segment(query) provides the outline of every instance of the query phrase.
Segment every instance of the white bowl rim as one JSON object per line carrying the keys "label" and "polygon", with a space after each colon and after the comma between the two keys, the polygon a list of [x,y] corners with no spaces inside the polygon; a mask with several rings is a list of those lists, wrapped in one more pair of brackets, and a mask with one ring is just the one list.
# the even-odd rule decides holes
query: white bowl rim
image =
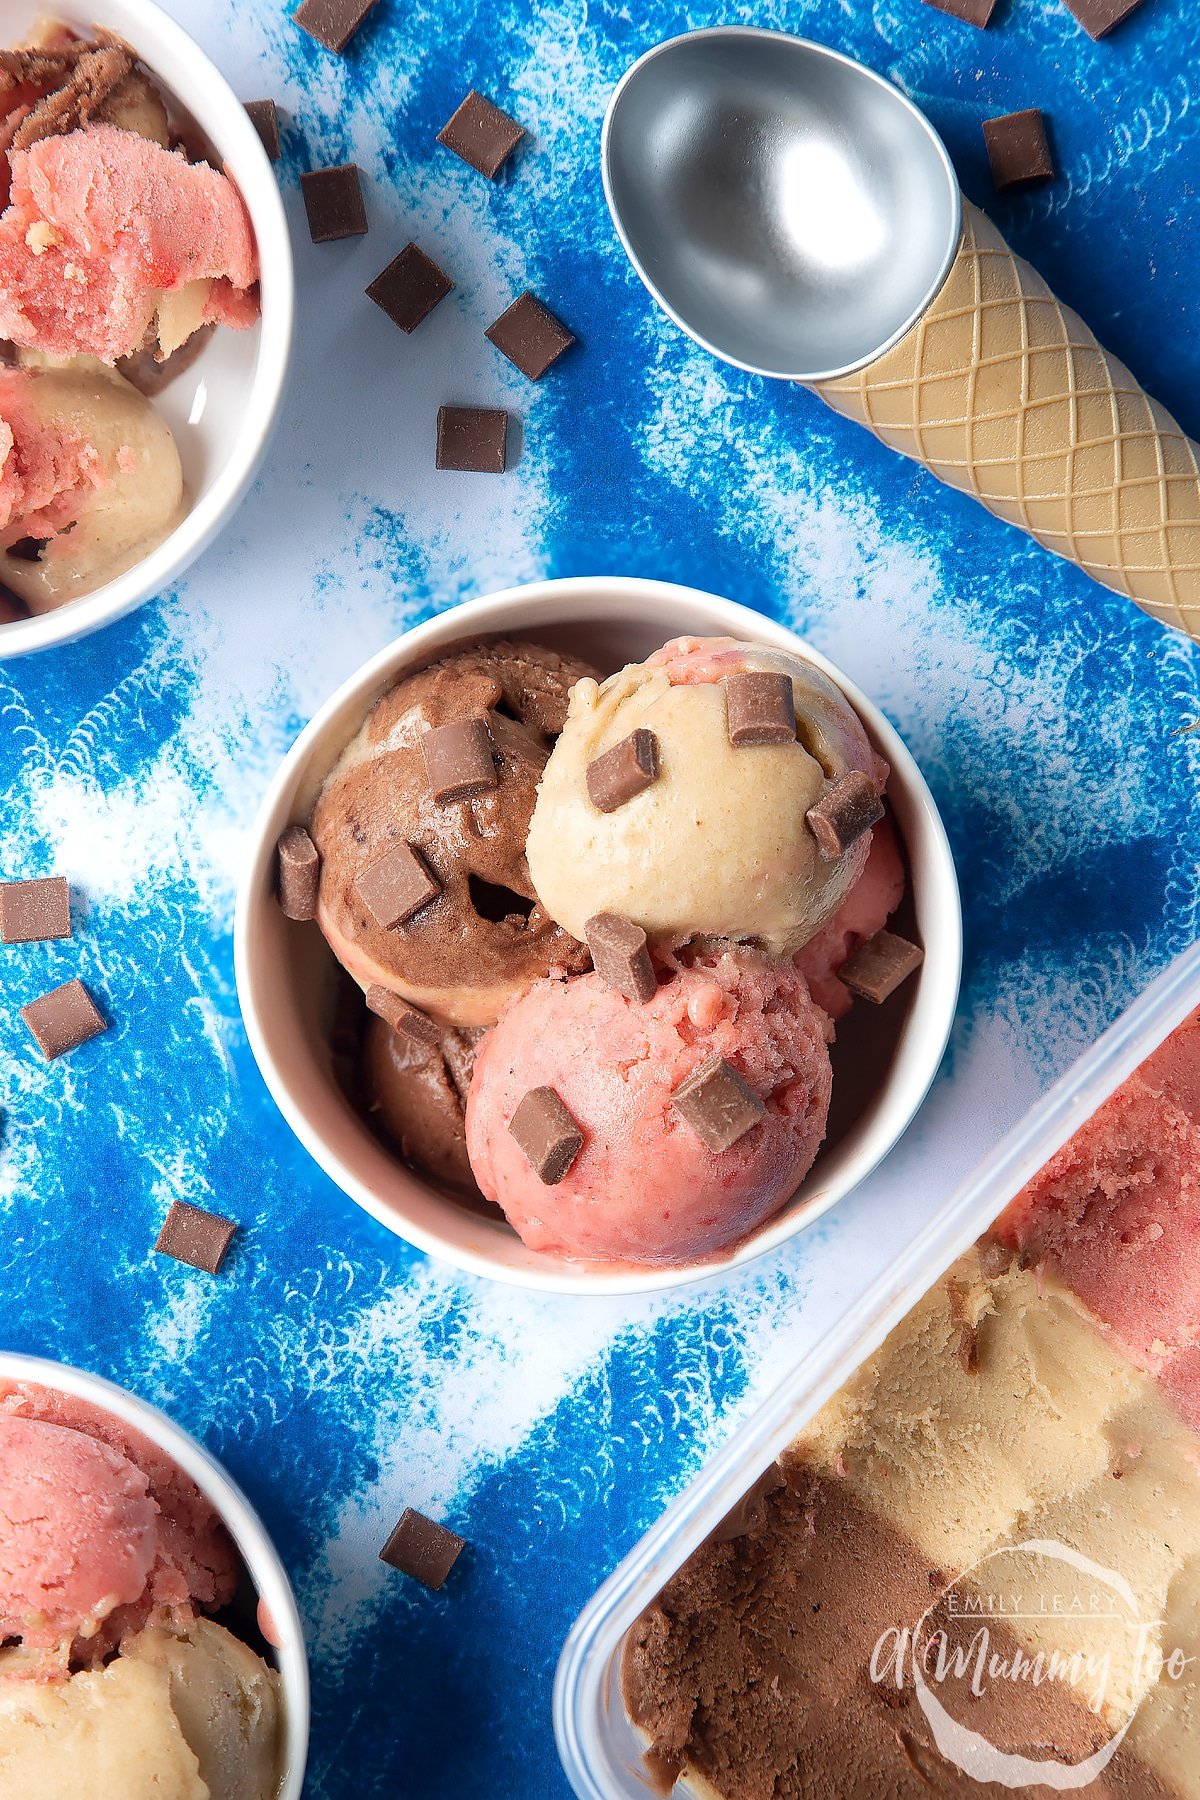
{"label": "white bowl rim", "polygon": [[[812,1223],[867,1178],[906,1132],[937,1074],[952,1027],[961,977],[963,919],[954,862],[939,811],[914,759],[890,721],[848,676],[785,624],[737,603],[687,585],[640,577],[588,576],[556,578],[512,586],[450,607],[401,634],[354,671],[317,710],[284,757],[265,794],[251,832],[236,904],[234,942],[236,986],[248,1040],[263,1080],[293,1133],[334,1184],[397,1237],[468,1274],[534,1291],[605,1297],[662,1292],[676,1287],[714,1282],[768,1253]],[[282,827],[274,821],[282,799],[292,791],[329,719],[351,700],[362,699],[364,711],[397,671],[444,644],[515,631],[536,638],[537,624],[505,622],[512,607],[544,609],[553,625],[557,606],[568,598],[599,600],[615,593],[648,606],[665,599],[709,613],[714,631],[794,650],[832,678],[860,714],[922,818],[928,852],[936,868],[946,939],[921,967],[922,987],[930,987],[936,1023],[923,1044],[921,1068],[897,1083],[905,1097],[895,1132],[845,1180],[805,1206],[790,1207],[727,1254],[696,1264],[659,1268],[594,1267],[546,1258],[535,1267],[513,1268],[444,1234],[398,1219],[397,1210],[380,1204],[352,1167],[326,1144],[293,1098],[275,1060],[258,997],[251,938],[253,919],[262,900],[261,871]],[[447,1200],[448,1218],[457,1211]]]}
{"label": "white bowl rim", "polygon": [[[0,662],[82,638],[161,595],[213,541],[245,497],[266,453],[284,398],[294,326],[295,286],[290,235],[276,174],[244,106],[220,71],[180,25],[151,0],[66,0],[62,12],[93,16],[116,11],[138,21],[121,29],[148,68],[176,93],[180,85],[157,66],[156,52],[188,68],[188,92],[178,94],[210,137],[213,113],[219,114],[222,152],[235,145],[241,160],[239,187],[251,217],[260,256],[262,301],[258,353],[242,421],[230,455],[217,472],[209,488],[165,541],[134,567],[89,594],[53,610],[0,625]],[[143,31],[157,40],[154,46],[137,41]],[[194,104],[196,94],[208,104]]]}
{"label": "white bowl rim", "polygon": [[0,1381],[29,1382],[76,1397],[117,1418],[154,1442],[196,1483],[228,1528],[282,1642],[277,1651],[284,1697],[284,1773],[276,1800],[300,1800],[306,1767],[310,1727],[310,1686],[303,1627],[291,1584],[275,1545],[254,1508],[217,1459],[196,1439],[155,1406],[113,1382],[76,1366],[34,1355],[0,1350]]}

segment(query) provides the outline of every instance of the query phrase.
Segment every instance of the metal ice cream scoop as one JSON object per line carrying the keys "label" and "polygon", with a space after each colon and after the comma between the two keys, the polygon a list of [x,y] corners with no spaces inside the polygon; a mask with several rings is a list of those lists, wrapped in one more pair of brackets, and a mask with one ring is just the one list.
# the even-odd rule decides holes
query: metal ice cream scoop
{"label": "metal ice cream scoop", "polygon": [[880,437],[1164,621],[1200,637],[1200,450],[963,196],[945,147],[924,115],[889,82],[837,51],[779,33],[736,27],[695,32],[657,46],[626,72],[607,109],[602,150],[605,191],[617,232],[639,276],[664,311],[704,348],[741,369],[802,382]]}

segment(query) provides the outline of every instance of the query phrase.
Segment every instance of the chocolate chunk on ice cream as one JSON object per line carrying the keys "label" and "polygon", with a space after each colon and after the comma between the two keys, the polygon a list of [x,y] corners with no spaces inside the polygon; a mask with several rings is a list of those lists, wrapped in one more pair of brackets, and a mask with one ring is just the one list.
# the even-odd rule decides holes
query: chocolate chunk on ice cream
{"label": "chocolate chunk on ice cream", "polygon": [[[325,781],[308,827],[322,859],[318,922],[339,961],[362,987],[385,987],[446,1024],[470,1027],[492,1024],[506,1001],[555,968],[578,972],[588,967],[587,948],[556,925],[538,904],[524,854],[537,788],[554,738],[562,728],[573,683],[592,672],[577,660],[529,643],[502,641],[457,650],[398,682],[376,705]],[[440,802],[431,781],[423,742],[428,733],[465,720],[486,719],[495,754],[496,786],[452,805]],[[410,918],[384,924],[362,898],[363,877],[406,844],[422,860],[438,890]]]}

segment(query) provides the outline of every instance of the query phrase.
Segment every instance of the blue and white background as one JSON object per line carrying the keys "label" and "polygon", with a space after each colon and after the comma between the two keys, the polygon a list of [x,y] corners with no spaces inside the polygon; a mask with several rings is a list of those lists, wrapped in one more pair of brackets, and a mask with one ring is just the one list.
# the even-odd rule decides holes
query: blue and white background
{"label": "blue and white background", "polygon": [[[854,54],[897,81],[934,119],[972,196],[1195,435],[1200,433],[1200,16],[1187,0],[1152,0],[1106,43],[1092,44],[1059,0],[1002,0],[992,30],[976,33],[915,0],[696,0],[383,0],[345,59],[332,58],[293,28],[282,0],[166,0],[247,99],[274,94],[288,115],[281,178],[296,239],[300,300],[294,387],[267,469],[229,531],[177,589],[104,635],[0,670],[0,875],[68,874],[79,898],[76,941],[3,953],[0,1328],[4,1345],[86,1364],[160,1403],[213,1447],[261,1509],[293,1574],[310,1634],[316,1704],[309,1793],[323,1800],[390,1794],[562,1796],[548,1713],[553,1666],[568,1625],[596,1585],[709,1454],[1007,1124],[1200,927],[1200,653],[889,453],[805,394],[718,366],[655,314],[616,246],[602,199],[596,149],[607,93],[642,49],[690,26],[740,21],[804,32]],[[406,626],[465,597],[532,577],[608,572],[664,577],[728,594],[796,625],[879,699],[935,788],[958,858],[967,922],[965,986],[948,1063],[920,1121],[882,1172],[806,1236],[718,1289],[590,1306],[487,1287],[427,1261],[367,1219],[319,1174],[277,1116],[248,1053],[234,992],[230,924],[247,831],[268,778],[296,731],[336,683]],[[433,419],[442,400],[508,405],[521,421],[519,462],[501,479],[435,473]],[[1029,104],[1050,112],[1061,178],[1009,201],[990,190],[979,119]],[[115,1031],[69,1058],[43,1064],[16,1017],[24,999],[77,972],[105,999]],[[481,329],[527,285],[573,326],[582,345],[533,388],[492,350]],[[434,134],[473,83],[522,120],[530,139],[495,186],[437,147]],[[411,236],[452,273],[457,289],[411,339],[399,334],[361,290]],[[378,1563],[378,1547],[406,1503],[446,1520],[471,1541],[446,1590],[431,1595]],[[298,171],[351,159],[365,171],[371,229],[366,239],[314,249],[303,224]],[[153,1255],[163,1211],[178,1196],[229,1214],[243,1229],[217,1282]]]}

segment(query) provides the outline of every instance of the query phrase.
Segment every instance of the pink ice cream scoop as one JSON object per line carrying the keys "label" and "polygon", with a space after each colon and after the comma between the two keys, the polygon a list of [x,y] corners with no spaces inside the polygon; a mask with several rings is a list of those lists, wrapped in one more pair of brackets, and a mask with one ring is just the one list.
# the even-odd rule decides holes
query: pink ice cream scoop
{"label": "pink ice cream scoop", "polygon": [[0,1414],[0,1532],[3,1538],[3,1565],[0,1569],[0,1638],[19,1638],[34,1648],[68,1644],[74,1637],[91,1638],[114,1609],[140,1599],[157,1556],[157,1507],[149,1495],[146,1475],[113,1447],[65,1426]]}
{"label": "pink ice cream scoop", "polygon": [[[197,1487],[164,1452],[135,1430],[78,1398],[22,1382],[0,1387],[0,1526],[5,1558],[0,1565],[0,1637],[18,1635],[39,1646],[76,1636],[75,1660],[101,1658],[126,1635],[167,1611],[189,1619],[195,1606],[212,1610],[231,1600],[236,1584],[236,1554],[224,1526]],[[62,1581],[57,1607],[48,1611],[45,1632],[33,1637],[9,1622],[17,1614],[30,1612],[31,1589],[24,1577],[11,1594],[5,1582],[12,1577],[7,1528],[22,1491],[39,1498],[37,1508],[29,1500],[25,1510],[42,1518],[39,1529],[49,1592]]]}
{"label": "pink ice cream scoop", "polygon": [[0,334],[20,346],[63,358],[87,353],[111,363],[140,349],[165,297],[205,282],[208,290],[198,290],[195,323],[251,324],[257,308],[247,292],[258,279],[257,254],[248,214],[237,188],[222,172],[116,126],[95,125],[13,152],[10,204],[0,217]]}
{"label": "pink ice cream scoop", "polygon": [[837,975],[852,953],[882,929],[905,896],[905,872],[890,816],[886,815],[873,829],[870,849],[863,872],[832,919],[794,956],[795,967],[804,975],[814,1000],[835,1020],[842,1018],[853,1006],[853,995]]}
{"label": "pink ice cream scoop", "polygon": [[[663,1266],[710,1256],[754,1232],[786,1202],[813,1163],[824,1134],[831,1088],[827,1016],[813,1003],[804,980],[791,967],[739,949],[671,967],[646,1005],[630,1001],[594,974],[567,981],[543,979],[510,1005],[480,1048],[468,1101],[466,1138],[476,1180],[531,1248],[591,1261]],[[712,1150],[673,1102],[674,1091],[713,1056],[723,1058],[765,1106],[760,1117],[728,1148]],[[582,1147],[563,1178],[550,1186],[541,1179],[509,1126],[527,1093],[552,1087],[582,1134]]]}

